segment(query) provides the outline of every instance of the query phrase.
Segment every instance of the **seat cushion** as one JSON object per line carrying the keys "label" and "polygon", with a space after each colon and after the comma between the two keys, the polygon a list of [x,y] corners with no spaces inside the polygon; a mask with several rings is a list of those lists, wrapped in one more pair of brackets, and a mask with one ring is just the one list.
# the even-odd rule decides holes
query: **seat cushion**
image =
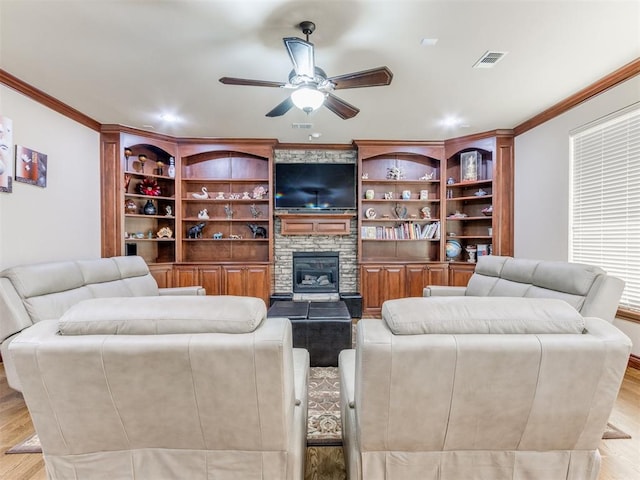
{"label": "seat cushion", "polygon": [[581,334],[584,329],[584,318],[571,306],[562,300],[542,298],[494,297],[418,297],[385,301],[382,308],[382,316],[393,333],[399,335],[424,334],[493,334],[497,333],[510,334],[533,334],[560,333]]}
{"label": "seat cushion", "polygon": [[266,306],[263,300],[251,297],[229,296],[159,296],[153,297],[101,298],[85,300],[71,307],[59,320],[59,330],[62,335],[143,335],[193,333],[249,333],[254,331],[266,316]]}

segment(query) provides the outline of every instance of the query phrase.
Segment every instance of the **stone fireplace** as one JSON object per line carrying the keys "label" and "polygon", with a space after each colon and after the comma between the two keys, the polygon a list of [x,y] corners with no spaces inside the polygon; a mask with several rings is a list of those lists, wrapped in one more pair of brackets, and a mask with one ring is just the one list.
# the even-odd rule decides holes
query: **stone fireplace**
{"label": "stone fireplace", "polygon": [[294,293],[339,293],[339,252],[293,252],[293,274],[292,276]]}

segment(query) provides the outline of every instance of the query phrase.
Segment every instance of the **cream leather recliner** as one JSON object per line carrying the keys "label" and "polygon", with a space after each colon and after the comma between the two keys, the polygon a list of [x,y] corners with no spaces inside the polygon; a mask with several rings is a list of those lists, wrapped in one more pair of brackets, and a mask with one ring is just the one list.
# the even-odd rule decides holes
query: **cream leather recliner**
{"label": "cream leather recliner", "polygon": [[599,267],[583,264],[558,261],[545,261],[490,255],[479,257],[473,274],[466,287],[454,286],[426,286],[423,291],[423,296],[478,296],[544,298],[556,298],[564,300],[586,317],[594,316],[613,322],[624,286],[623,280],[612,276]]}
{"label": "cream leather recliner", "polygon": [[291,324],[287,318],[267,318],[263,299],[227,296],[111,298],[85,300],[70,308],[59,320],[44,320],[19,334],[9,346],[34,425],[41,441],[47,473],[49,479],[134,480],[299,480],[303,479],[307,424],[307,392],[309,357],[306,350],[292,348]]}
{"label": "cream leather recliner", "polygon": [[205,290],[201,286],[170,288],[159,288],[142,257],[136,256],[120,256],[116,257],[71,261],[48,262],[12,267],[0,272],[0,348],[9,386],[21,392],[21,387],[8,352],[8,347],[15,335],[40,321],[50,319],[58,319],[71,307],[82,300],[93,298],[174,295],[205,295]]}
{"label": "cream leather recliner", "polygon": [[598,447],[624,375],[632,342],[612,324],[599,318],[581,316],[573,307],[558,299],[467,297],[434,297],[391,300],[383,303],[382,319],[360,320],[357,325],[356,350],[343,350],[339,357],[344,454],[350,480],[511,480],[515,478],[549,480],[596,480],[600,465]]}

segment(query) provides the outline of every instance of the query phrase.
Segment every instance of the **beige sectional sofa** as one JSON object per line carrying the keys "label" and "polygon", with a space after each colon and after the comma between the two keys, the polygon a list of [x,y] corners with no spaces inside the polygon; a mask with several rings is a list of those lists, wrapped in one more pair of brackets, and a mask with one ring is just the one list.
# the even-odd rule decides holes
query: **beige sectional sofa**
{"label": "beige sectional sofa", "polygon": [[48,479],[130,480],[234,480],[238,479],[303,480],[306,441],[309,356],[306,350],[292,348],[291,322],[285,318],[266,318],[265,302],[259,298],[225,296],[96,298],[78,302],[56,320],[41,320],[17,336],[9,345],[26,402],[42,444]]}
{"label": "beige sectional sofa", "polygon": [[160,289],[143,259],[137,256],[123,256],[88,260],[51,262],[12,267],[0,272],[0,349],[9,385],[16,390],[21,390],[20,384],[7,349],[15,335],[43,320],[58,319],[72,306],[85,299],[111,297],[155,296],[164,295],[205,295],[205,290],[199,287]]}
{"label": "beige sectional sofa", "polygon": [[357,325],[356,349],[340,353],[341,408],[345,457],[350,480],[458,480],[468,478],[479,480],[512,480],[516,478],[555,480],[596,480],[600,465],[598,446],[625,372],[631,346],[630,340],[610,322],[597,317],[584,317],[562,300],[541,298],[445,297],[394,299],[383,304],[382,320],[360,320]]}
{"label": "beige sectional sofa", "polygon": [[491,255],[479,257],[474,273],[466,287],[444,286],[428,286],[424,288],[423,296],[480,296],[542,298],[556,298],[564,300],[585,316],[599,317],[613,323],[624,286],[623,281],[606,273],[602,268],[589,265],[557,261],[544,261]]}

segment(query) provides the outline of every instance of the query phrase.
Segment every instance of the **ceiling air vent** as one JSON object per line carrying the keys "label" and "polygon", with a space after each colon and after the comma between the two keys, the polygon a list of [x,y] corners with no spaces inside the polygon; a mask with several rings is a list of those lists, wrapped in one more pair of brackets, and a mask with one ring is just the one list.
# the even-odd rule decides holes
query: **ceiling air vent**
{"label": "ceiling air vent", "polygon": [[312,123],[292,123],[292,125],[291,125],[293,129],[311,129],[313,125]]}
{"label": "ceiling air vent", "polygon": [[491,68],[509,52],[486,51],[481,57],[473,66],[473,68]]}

